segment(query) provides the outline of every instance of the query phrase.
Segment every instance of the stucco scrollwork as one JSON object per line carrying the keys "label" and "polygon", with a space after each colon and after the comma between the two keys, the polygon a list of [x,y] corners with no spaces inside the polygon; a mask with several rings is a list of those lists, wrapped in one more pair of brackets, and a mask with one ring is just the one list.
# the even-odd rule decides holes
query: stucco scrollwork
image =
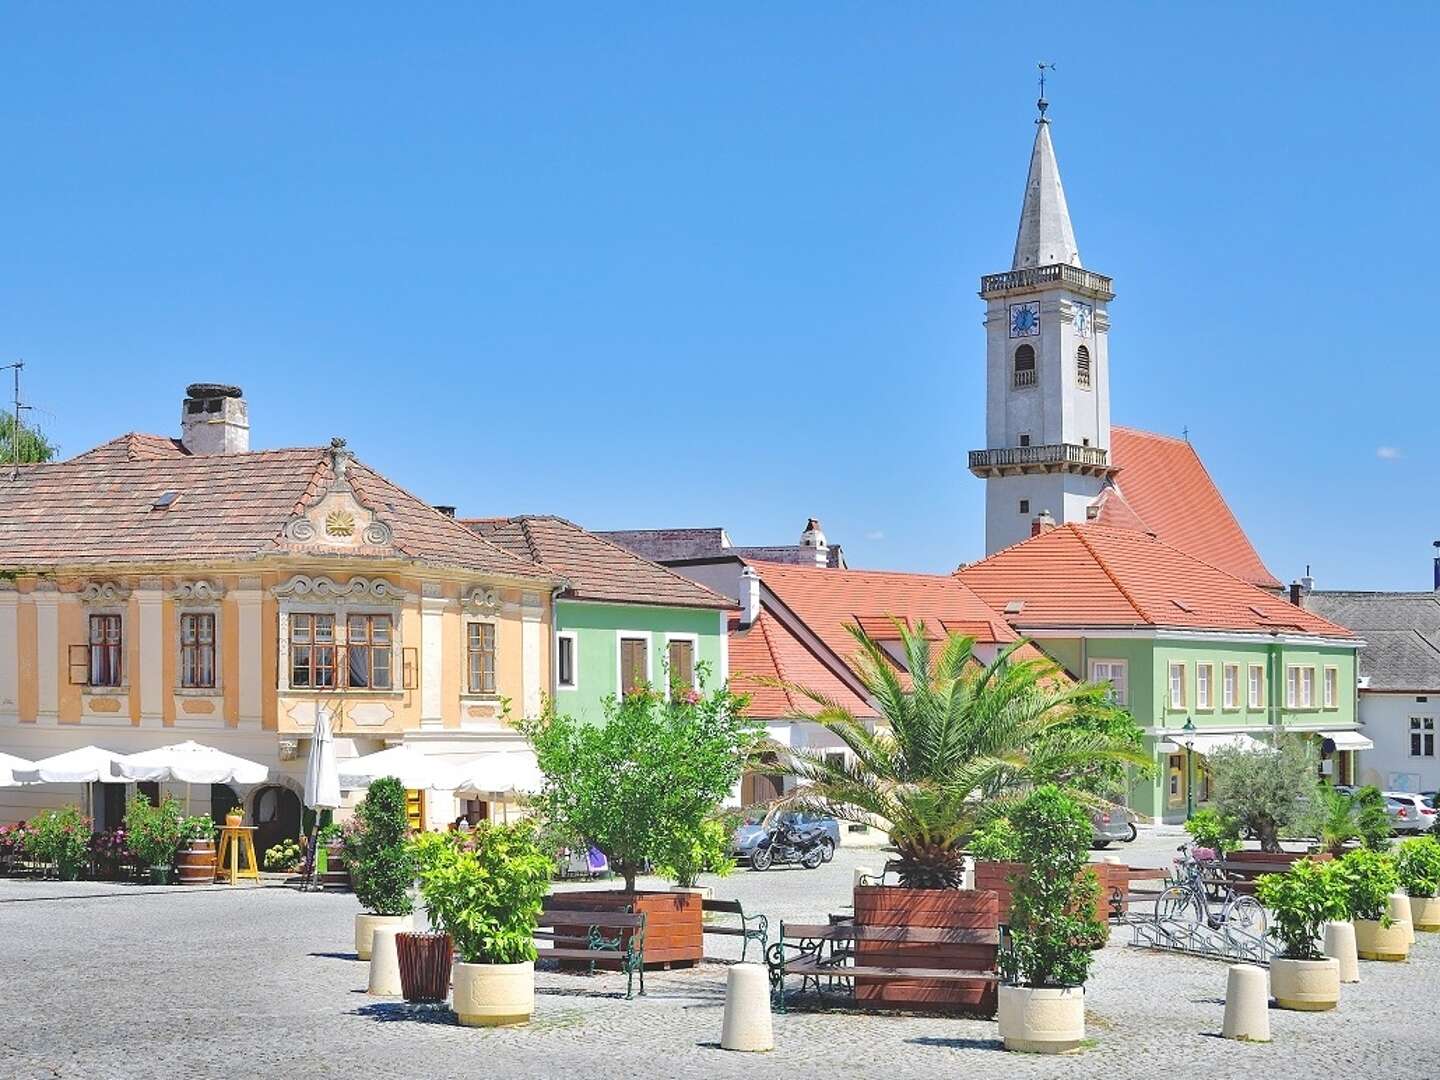
{"label": "stucco scrollwork", "polygon": [[283,534],[286,539],[293,542],[302,543],[309,542],[315,538],[317,531],[314,524],[307,517],[298,517],[290,520],[284,528]]}
{"label": "stucco scrollwork", "polygon": [[87,603],[113,604],[124,602],[129,596],[130,590],[114,582],[92,583],[86,585],[79,595],[82,602]]}
{"label": "stucco scrollwork", "polygon": [[393,538],[393,532],[389,525],[377,519],[368,524],[363,531],[362,537],[364,544],[372,546],[390,546]]}
{"label": "stucco scrollwork", "polygon": [[502,600],[497,589],[478,586],[468,591],[464,598],[464,607],[468,611],[490,614],[498,613],[502,606]]}
{"label": "stucco scrollwork", "polygon": [[214,603],[219,601],[225,594],[224,586],[205,580],[181,582],[171,593],[172,597],[179,603]]}
{"label": "stucco scrollwork", "polygon": [[282,599],[313,599],[338,603],[359,602],[401,603],[412,598],[411,594],[380,578],[353,577],[343,584],[325,576],[295,575],[286,582],[273,588],[274,595]]}

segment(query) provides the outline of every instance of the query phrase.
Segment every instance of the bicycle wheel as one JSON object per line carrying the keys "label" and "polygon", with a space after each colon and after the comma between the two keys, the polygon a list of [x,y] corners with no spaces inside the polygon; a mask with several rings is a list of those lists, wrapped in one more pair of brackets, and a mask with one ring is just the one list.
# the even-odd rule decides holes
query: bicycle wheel
{"label": "bicycle wheel", "polygon": [[1268,918],[1264,908],[1257,900],[1248,896],[1239,896],[1225,906],[1223,913],[1223,923],[1227,929],[1235,929],[1257,938],[1264,938],[1268,924]]}
{"label": "bicycle wheel", "polygon": [[1180,886],[1170,886],[1161,892],[1155,903],[1155,919],[1156,923],[1171,922],[1189,922],[1198,924],[1204,921],[1204,914],[1193,893],[1187,888]]}

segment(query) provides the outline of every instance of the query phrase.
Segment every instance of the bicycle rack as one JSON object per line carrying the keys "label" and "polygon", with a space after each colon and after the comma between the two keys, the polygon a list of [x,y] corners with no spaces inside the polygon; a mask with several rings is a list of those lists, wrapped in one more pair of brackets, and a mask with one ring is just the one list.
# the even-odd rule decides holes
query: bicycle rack
{"label": "bicycle rack", "polygon": [[1235,927],[1213,927],[1186,919],[1157,918],[1148,920],[1131,919],[1133,933],[1131,946],[1183,953],[1212,959],[1268,966],[1277,951],[1275,943],[1268,936],[1258,936]]}

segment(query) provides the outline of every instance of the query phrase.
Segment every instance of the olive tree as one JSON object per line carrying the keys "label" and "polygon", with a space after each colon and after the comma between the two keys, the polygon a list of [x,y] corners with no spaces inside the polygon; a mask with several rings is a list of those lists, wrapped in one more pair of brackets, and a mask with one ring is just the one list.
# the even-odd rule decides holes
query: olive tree
{"label": "olive tree", "polygon": [[1297,827],[1305,821],[1317,799],[1316,758],[1310,744],[1298,738],[1284,738],[1274,747],[1245,748],[1233,745],[1218,748],[1209,755],[1212,784],[1212,802],[1219,813],[1238,822],[1242,829],[1258,838],[1264,852],[1280,851],[1279,836],[1281,829]]}

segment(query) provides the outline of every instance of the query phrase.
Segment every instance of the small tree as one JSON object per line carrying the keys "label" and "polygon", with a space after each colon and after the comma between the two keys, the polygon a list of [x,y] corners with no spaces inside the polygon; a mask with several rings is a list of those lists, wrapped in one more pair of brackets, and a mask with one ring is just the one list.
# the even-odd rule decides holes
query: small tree
{"label": "small tree", "polygon": [[1257,897],[1272,914],[1272,932],[1281,940],[1283,957],[1295,960],[1323,960],[1319,940],[1326,921],[1348,919],[1346,892],[1340,879],[1338,862],[1317,863],[1306,858],[1294,863],[1286,873],[1261,875],[1257,881]]}
{"label": "small tree", "polygon": [[124,821],[127,847],[146,867],[168,867],[173,861],[182,841],[184,816],[180,803],[172,797],[166,797],[153,807],[146,797],[137,793],[127,806]]}
{"label": "small tree", "polygon": [[707,818],[693,835],[678,838],[675,844],[663,856],[655,868],[660,874],[675,881],[678,886],[686,888],[695,886],[701,873],[725,877],[735,868],[735,862],[730,853],[732,839],[736,823],[726,815]]}
{"label": "small tree", "polygon": [[18,457],[16,451],[17,447],[15,418],[12,412],[0,410],[0,464],[21,464],[47,462],[53,459],[58,449],[38,429],[23,422],[19,422]]}
{"label": "small tree", "polygon": [[1325,784],[1317,785],[1315,809],[1307,830],[1318,837],[1322,849],[1338,857],[1350,841],[1362,839],[1360,824],[1360,807],[1356,799],[1347,793],[1339,791]]}
{"label": "small tree", "polygon": [[760,737],[760,729],[742,716],[743,700],[722,689],[707,695],[671,695],[668,700],[646,689],[606,703],[604,722],[595,726],[560,714],[551,705],[537,718],[523,722],[520,728],[531,741],[546,782],[537,804],[561,833],[576,836],[601,849],[624,877],[626,891],[634,891],[636,876],[647,863],[663,862],[692,843],[740,779],[749,754]]}
{"label": "small tree", "polygon": [[354,813],[359,823],[353,835],[354,860],[349,862],[356,897],[368,912],[380,915],[403,916],[413,912],[413,902],[409,891],[414,879],[413,856],[407,843],[408,825],[405,790],[398,778],[386,777],[374,781]]}
{"label": "small tree", "polygon": [[1075,801],[1050,784],[1037,789],[1018,806],[1013,816],[1026,871],[1017,883],[1007,945],[999,959],[1000,971],[1008,983],[1037,987],[1075,987],[1084,985],[1093,957],[1092,949],[1103,941],[1106,928],[1095,915],[1100,883],[1087,869],[1089,844],[1094,830],[1088,813]]}
{"label": "small tree", "polygon": [[1366,786],[1357,790],[1354,796],[1356,815],[1355,826],[1365,847],[1374,850],[1387,850],[1393,831],[1386,799],[1379,789],[1373,786]]}
{"label": "small tree", "polygon": [[1247,749],[1236,746],[1222,746],[1209,755],[1212,779],[1212,803],[1221,814],[1232,818],[1260,841],[1262,851],[1280,852],[1280,829],[1293,827],[1304,817],[1306,804],[1314,802],[1316,785],[1314,753],[1302,739],[1281,739],[1276,748]]}
{"label": "small tree", "polygon": [[1371,921],[1378,921],[1387,926],[1391,921],[1388,913],[1389,897],[1399,886],[1399,878],[1394,859],[1387,854],[1360,848],[1336,861],[1338,879],[1345,892],[1350,918]]}
{"label": "small tree", "polygon": [[1440,895],[1440,844],[1432,835],[1408,839],[1399,843],[1395,856],[1396,867],[1402,887],[1410,897],[1429,898]]}
{"label": "small tree", "polygon": [[1196,811],[1184,825],[1185,829],[1193,839],[1197,846],[1212,849],[1221,855],[1240,848],[1240,835],[1238,822],[1221,814],[1212,808],[1207,807]]}

